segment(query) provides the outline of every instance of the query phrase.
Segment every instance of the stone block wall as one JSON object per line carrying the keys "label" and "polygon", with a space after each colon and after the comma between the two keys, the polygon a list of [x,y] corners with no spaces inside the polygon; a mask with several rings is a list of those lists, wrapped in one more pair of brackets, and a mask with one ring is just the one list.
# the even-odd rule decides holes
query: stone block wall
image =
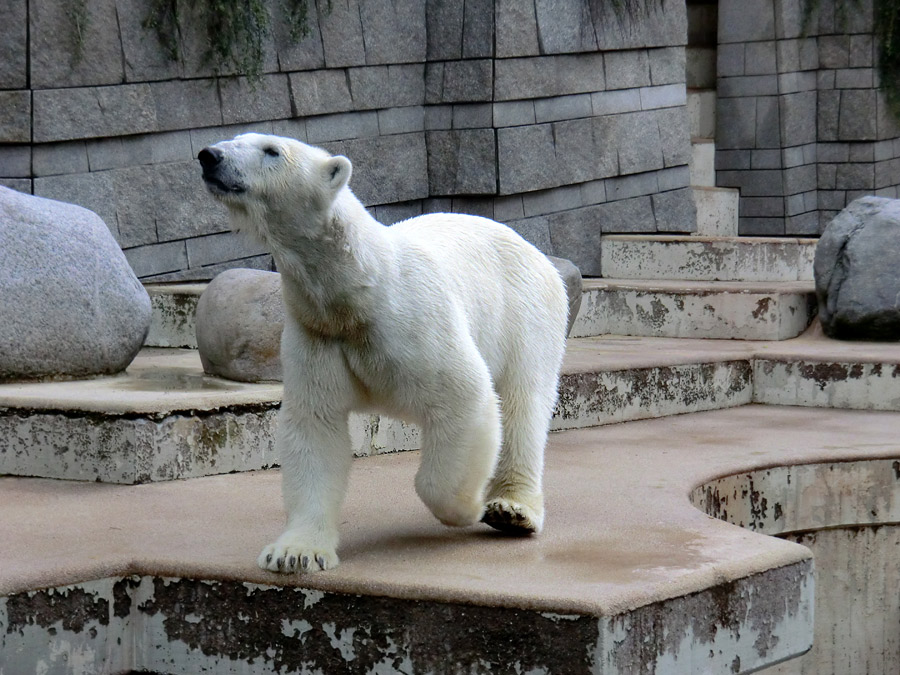
{"label": "stone block wall", "polygon": [[875,68],[877,48],[873,38],[872,0],[862,0],[841,18],[833,0],[822,0],[818,12],[805,27],[802,14],[803,0],[720,0],[719,9],[718,82],[716,177],[718,185],[740,188],[740,233],[750,235],[818,235],[840,209],[859,196],[871,194],[897,198],[900,184],[900,126],[886,108]]}
{"label": "stone block wall", "polygon": [[617,16],[603,0],[320,0],[311,13],[311,33],[299,43],[290,41],[278,0],[269,3],[274,27],[265,44],[263,76],[258,82],[217,70],[202,60],[202,39],[189,17],[182,17],[181,59],[169,61],[153,33],[141,27],[150,0],[90,0],[80,58],[68,2],[61,0],[3,0],[5,22],[0,28],[0,183],[27,192],[80,204],[97,212],[108,224],[140,278],[157,281],[205,279],[230,266],[271,267],[270,257],[253,243],[228,232],[224,211],[205,194],[194,158],[203,146],[248,130],[291,136],[348,156],[354,163],[353,189],[379,220],[388,224],[421,213],[439,211],[471,212],[505,221],[544,251],[574,260],[586,274],[599,274],[599,235],[605,232],[692,231],[696,225],[688,172],[690,145],[685,95],[686,12],[683,0],[670,0],[634,20]]}

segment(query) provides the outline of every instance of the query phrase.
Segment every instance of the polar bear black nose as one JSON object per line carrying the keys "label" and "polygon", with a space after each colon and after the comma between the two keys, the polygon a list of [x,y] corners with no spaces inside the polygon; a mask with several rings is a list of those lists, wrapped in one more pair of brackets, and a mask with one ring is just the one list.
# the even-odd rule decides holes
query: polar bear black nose
{"label": "polar bear black nose", "polygon": [[198,158],[204,170],[208,171],[216,167],[222,160],[224,155],[222,151],[213,147],[208,147],[201,150],[198,154]]}

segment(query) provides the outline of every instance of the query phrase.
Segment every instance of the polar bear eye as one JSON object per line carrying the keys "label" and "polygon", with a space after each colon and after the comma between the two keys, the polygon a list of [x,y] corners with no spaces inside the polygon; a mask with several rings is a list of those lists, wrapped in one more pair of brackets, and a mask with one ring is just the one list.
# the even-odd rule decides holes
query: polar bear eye
{"label": "polar bear eye", "polygon": [[279,157],[280,153],[277,148],[270,146],[265,148],[264,149],[264,153],[271,157]]}

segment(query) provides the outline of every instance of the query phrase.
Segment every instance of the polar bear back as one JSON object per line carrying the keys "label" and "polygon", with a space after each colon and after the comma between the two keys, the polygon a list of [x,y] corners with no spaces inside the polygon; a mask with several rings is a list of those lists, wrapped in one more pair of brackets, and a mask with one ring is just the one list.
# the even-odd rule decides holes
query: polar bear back
{"label": "polar bear back", "polygon": [[[471,334],[495,376],[498,370],[508,365],[511,357],[517,360],[543,354],[561,354],[565,338],[568,304],[563,283],[556,269],[541,252],[507,226],[485,218],[470,215],[442,213],[419,216],[396,224],[386,229],[396,245],[399,269],[415,269],[433,278],[414,280],[421,285],[420,294],[443,293],[451,295],[464,312]],[[532,369],[536,364],[519,364]]]}

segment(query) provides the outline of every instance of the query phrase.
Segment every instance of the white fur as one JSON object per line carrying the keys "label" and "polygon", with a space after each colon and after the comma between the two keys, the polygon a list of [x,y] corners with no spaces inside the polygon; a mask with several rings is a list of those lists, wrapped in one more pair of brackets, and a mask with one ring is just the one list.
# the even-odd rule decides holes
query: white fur
{"label": "white fur", "polygon": [[248,133],[212,147],[225,155],[211,191],[230,206],[234,228],[252,233],[271,249],[281,274],[287,315],[282,344],[285,389],[277,439],[282,466],[287,526],[277,541],[263,549],[258,561],[264,569],[289,572],[331,568],[337,564],[338,521],[352,456],[347,417],[351,411],[376,410],[421,425],[423,449],[414,487],[435,516],[450,526],[467,526],[483,518],[511,522],[521,531],[540,531],[544,514],[542,492],[543,453],[564,349],[567,302],[561,278],[549,261],[508,227],[484,218],[455,214],[424,215],[387,228],[374,220],[346,186],[352,170],[349,161],[290,139]]}

